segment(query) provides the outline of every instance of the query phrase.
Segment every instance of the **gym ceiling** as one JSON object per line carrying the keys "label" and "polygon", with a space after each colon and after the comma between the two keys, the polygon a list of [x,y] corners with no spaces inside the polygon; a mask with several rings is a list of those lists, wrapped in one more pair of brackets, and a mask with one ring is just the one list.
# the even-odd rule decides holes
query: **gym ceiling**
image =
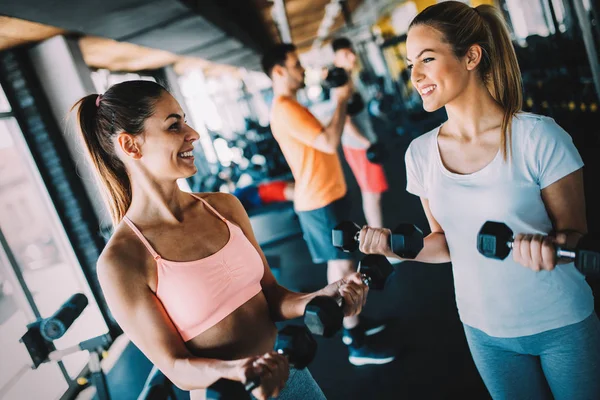
{"label": "gym ceiling", "polygon": [[[183,70],[191,64],[205,69],[218,68],[222,65],[260,70],[260,55],[264,50],[280,40],[279,28],[273,18],[274,0],[53,0],[0,0],[0,50],[43,40],[56,35],[75,35],[79,38],[84,58],[90,67],[105,68],[115,71],[139,71],[174,64],[176,69]],[[287,21],[292,41],[303,51],[311,48],[325,14],[325,8],[332,0],[284,0]],[[343,25],[343,17],[340,11],[328,32],[334,32]],[[351,12],[355,11],[364,0],[345,0]]]}

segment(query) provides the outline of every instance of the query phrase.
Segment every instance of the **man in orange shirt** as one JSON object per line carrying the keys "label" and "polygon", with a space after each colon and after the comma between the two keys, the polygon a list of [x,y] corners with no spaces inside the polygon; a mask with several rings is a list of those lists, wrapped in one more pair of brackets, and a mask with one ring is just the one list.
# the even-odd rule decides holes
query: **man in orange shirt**
{"label": "man in orange shirt", "polygon": [[[296,100],[297,91],[304,87],[304,70],[297,55],[295,46],[288,44],[279,44],[264,56],[262,62],[264,71],[273,81],[274,98],[271,113],[271,129],[289,165],[295,180],[295,190],[294,203],[308,248],[315,263],[327,262],[328,268],[327,274],[328,282],[334,282],[356,271],[356,264],[351,254],[343,252],[332,245],[332,229],[340,222],[348,219],[347,213],[350,207],[345,198],[347,189],[338,153],[342,133],[346,119],[346,105],[354,90],[351,82],[332,91],[332,97],[337,104],[330,123],[324,127],[310,111]],[[390,363],[395,357],[388,352],[372,349],[365,345],[365,336],[379,332],[384,328],[383,324],[368,327],[364,324],[359,324],[359,317],[346,317],[344,321],[344,331],[343,340],[349,347],[349,361],[355,365]]]}

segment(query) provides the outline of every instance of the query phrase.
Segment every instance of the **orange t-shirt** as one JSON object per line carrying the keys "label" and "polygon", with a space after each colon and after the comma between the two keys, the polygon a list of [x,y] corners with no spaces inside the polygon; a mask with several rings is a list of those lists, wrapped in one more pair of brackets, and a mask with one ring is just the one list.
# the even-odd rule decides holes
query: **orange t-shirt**
{"label": "orange t-shirt", "polygon": [[321,123],[311,114],[309,110],[290,97],[279,96],[274,99],[271,112],[271,129],[274,137],[277,141],[289,165],[295,180],[294,206],[297,211],[308,211],[323,207],[344,196],[347,189],[340,161],[337,153],[329,154],[316,149],[312,145],[317,137],[323,130]]}

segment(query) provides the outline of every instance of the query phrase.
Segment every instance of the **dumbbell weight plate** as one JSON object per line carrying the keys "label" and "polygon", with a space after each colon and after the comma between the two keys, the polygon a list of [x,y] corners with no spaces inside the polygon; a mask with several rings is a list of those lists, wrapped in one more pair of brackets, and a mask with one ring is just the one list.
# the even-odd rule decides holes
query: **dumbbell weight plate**
{"label": "dumbbell weight plate", "polygon": [[354,116],[358,114],[365,108],[365,104],[363,99],[359,92],[355,92],[352,96],[347,104],[347,114],[351,116]]}
{"label": "dumbbell weight plate", "polygon": [[477,248],[480,254],[486,257],[503,260],[510,254],[511,248],[508,244],[513,238],[513,232],[505,223],[491,221],[487,221],[480,230],[477,236]]}
{"label": "dumbbell weight plate", "polygon": [[391,240],[391,248],[394,253],[403,258],[414,259],[423,248],[424,245],[423,240],[423,232],[416,226],[412,224],[400,224],[392,233]]}
{"label": "dumbbell weight plate", "polygon": [[336,67],[330,69],[326,78],[324,82],[327,87],[331,88],[335,88],[343,86],[347,83],[349,78],[347,72],[342,68]]}
{"label": "dumbbell weight plate", "polygon": [[334,247],[341,249],[346,252],[352,252],[358,250],[359,244],[356,238],[357,233],[362,229],[356,224],[350,221],[343,221],[335,227],[332,231],[332,243]]}
{"label": "dumbbell weight plate", "polygon": [[279,331],[275,348],[280,353],[287,354],[291,366],[297,369],[303,369],[314,359],[317,349],[317,344],[315,339],[306,326],[288,325]]}
{"label": "dumbbell weight plate", "polygon": [[388,278],[394,271],[393,267],[386,257],[381,255],[370,254],[364,257],[359,264],[358,272],[369,277],[369,288],[375,290],[381,290],[383,289]]}
{"label": "dumbbell weight plate", "polygon": [[332,297],[320,296],[314,298],[306,307],[304,318],[304,322],[307,327],[313,334],[325,337],[331,337],[342,328],[343,314],[342,309]]}

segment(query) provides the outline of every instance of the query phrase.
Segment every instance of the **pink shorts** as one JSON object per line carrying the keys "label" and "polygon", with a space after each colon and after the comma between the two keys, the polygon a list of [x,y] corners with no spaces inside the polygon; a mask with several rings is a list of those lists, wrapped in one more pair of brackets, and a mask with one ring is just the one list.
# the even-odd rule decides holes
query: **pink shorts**
{"label": "pink shorts", "polygon": [[362,192],[377,193],[382,193],[388,191],[388,184],[383,167],[379,164],[371,163],[367,158],[367,149],[360,149],[343,146],[344,155],[353,173]]}

